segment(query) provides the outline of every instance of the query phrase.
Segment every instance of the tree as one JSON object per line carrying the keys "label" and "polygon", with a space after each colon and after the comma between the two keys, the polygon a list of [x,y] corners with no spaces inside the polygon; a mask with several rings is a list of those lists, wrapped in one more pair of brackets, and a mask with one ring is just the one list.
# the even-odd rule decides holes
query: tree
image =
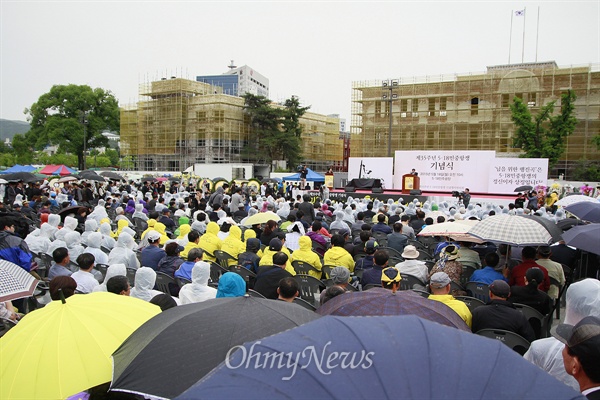
{"label": "tree", "polygon": [[[33,148],[40,149],[49,144],[58,144],[60,152],[70,153],[77,156],[78,165],[79,169],[84,169],[83,154],[84,149],[107,146],[109,140],[100,133],[106,130],[115,131],[119,130],[119,109],[117,100],[110,92],[100,88],[93,89],[86,85],[54,85],[48,93],[42,95],[31,107],[25,111],[30,121],[31,127],[30,131],[25,134],[25,142]],[[85,147],[84,144],[84,124],[85,126]]]}
{"label": "tree", "polygon": [[574,102],[576,98],[574,91],[569,90],[561,96],[561,113],[553,115],[555,104],[554,100],[540,109],[539,113],[533,118],[528,107],[520,98],[516,97],[511,107],[513,121],[517,129],[514,138],[514,146],[522,149],[526,153],[521,157],[530,158],[548,158],[550,167],[554,165],[565,151],[567,137],[571,135],[575,129],[577,122],[574,112]]}
{"label": "tree", "polygon": [[592,143],[596,145],[597,149],[600,150],[600,133],[592,138]]}
{"label": "tree", "polygon": [[300,107],[299,101],[295,96],[285,101],[283,109],[271,107],[271,101],[263,96],[258,96],[247,93],[243,97],[245,101],[244,110],[250,118],[252,129],[249,145],[244,149],[243,154],[245,158],[259,162],[263,160],[268,164],[277,159],[286,159],[289,165],[294,165],[301,160],[301,139],[302,129],[298,119],[311,107]]}

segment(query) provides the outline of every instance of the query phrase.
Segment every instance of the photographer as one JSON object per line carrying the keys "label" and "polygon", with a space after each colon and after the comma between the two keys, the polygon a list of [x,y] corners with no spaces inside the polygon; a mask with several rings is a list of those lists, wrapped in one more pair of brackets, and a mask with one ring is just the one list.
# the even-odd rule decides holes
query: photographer
{"label": "photographer", "polygon": [[468,188],[465,188],[464,192],[462,192],[460,198],[462,201],[465,208],[469,205],[471,198],[470,192]]}

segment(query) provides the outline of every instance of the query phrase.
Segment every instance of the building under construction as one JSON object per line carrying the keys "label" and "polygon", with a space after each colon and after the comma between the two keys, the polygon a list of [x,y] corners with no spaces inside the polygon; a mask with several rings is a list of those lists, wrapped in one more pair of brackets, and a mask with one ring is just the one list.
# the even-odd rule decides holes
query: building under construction
{"label": "building under construction", "polygon": [[[197,163],[242,163],[265,164],[265,158],[246,150],[252,129],[249,116],[244,112],[244,98],[224,94],[222,88],[205,83],[179,78],[170,78],[140,85],[140,99],[135,106],[126,106],[121,109],[121,153],[134,169],[145,170],[182,171]],[[301,117],[303,154],[308,166],[317,170],[324,170],[331,165],[338,166],[342,165],[344,143],[339,134],[339,119],[308,112]]]}
{"label": "building under construction", "polygon": [[552,101],[556,101],[555,113],[560,111],[560,96],[570,88],[576,93],[575,112],[578,123],[574,132],[568,139],[565,153],[552,172],[556,176],[572,168],[580,159],[600,160],[600,154],[591,139],[600,133],[600,65],[559,68],[554,61],[541,63],[517,64],[488,67],[486,72],[476,73],[404,78],[383,81],[353,82],[351,134],[351,157],[384,156],[388,154],[388,145],[392,152],[396,150],[494,150],[498,153],[519,153],[519,149],[513,149],[513,137],[515,126],[511,119],[510,105],[515,97],[522,98],[535,116],[540,108]]}

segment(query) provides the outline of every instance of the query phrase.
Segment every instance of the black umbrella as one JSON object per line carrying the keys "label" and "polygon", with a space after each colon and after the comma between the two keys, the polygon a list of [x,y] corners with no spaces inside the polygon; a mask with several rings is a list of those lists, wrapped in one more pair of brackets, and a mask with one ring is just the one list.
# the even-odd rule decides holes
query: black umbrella
{"label": "black umbrella", "polygon": [[111,171],[104,171],[100,173],[100,175],[110,179],[110,180],[125,181],[125,178],[115,172]]}
{"label": "black umbrella", "polygon": [[318,314],[291,303],[245,296],[232,298],[220,298],[173,308],[154,317],[135,331],[113,354],[113,376],[111,390],[119,390],[166,398],[172,398],[182,393],[227,358],[230,349],[245,342],[262,338],[303,324],[319,318]]}
{"label": "black umbrella", "polygon": [[10,182],[15,182],[22,181],[26,183],[34,182],[42,180],[46,178],[45,176],[41,178],[32,173],[28,172],[14,172],[16,173],[11,173],[2,175],[1,177],[7,181]]}
{"label": "black umbrella", "polygon": [[574,226],[581,225],[585,225],[585,222],[575,218],[565,218],[565,219],[558,221],[557,224],[558,228],[562,230],[563,232],[568,230],[572,228]]}
{"label": "black umbrella", "polygon": [[77,215],[81,209],[87,210],[87,208],[82,206],[70,206],[72,207],[68,207],[61,209],[58,213],[58,214],[61,218],[62,221],[64,221],[66,217],[70,215],[71,214]]}
{"label": "black umbrella", "polygon": [[152,177],[144,177],[140,180],[143,182],[156,182],[157,180],[156,178]]}
{"label": "black umbrella", "polygon": [[544,227],[552,237],[552,241],[555,242],[562,240],[562,231],[557,225],[554,221],[538,216],[532,215],[520,215],[519,217],[530,219],[535,221]]}
{"label": "black umbrella", "polygon": [[525,186],[520,186],[514,189],[514,192],[521,192],[528,191],[533,189],[533,187],[528,185],[523,185]]}

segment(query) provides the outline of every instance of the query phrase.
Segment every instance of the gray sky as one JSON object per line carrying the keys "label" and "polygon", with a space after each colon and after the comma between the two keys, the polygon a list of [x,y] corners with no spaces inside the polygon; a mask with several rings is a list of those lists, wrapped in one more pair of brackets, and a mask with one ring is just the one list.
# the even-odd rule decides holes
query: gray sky
{"label": "gray sky", "polygon": [[[247,64],[270,80],[270,99],[277,101],[296,95],[315,112],[326,114],[338,113],[350,123],[351,81],[484,71],[487,65],[507,64],[512,11],[526,8],[525,62],[535,61],[537,7],[540,7],[538,62],[553,60],[560,66],[600,63],[600,1],[496,1],[458,2],[454,1],[322,2],[268,2],[246,1],[235,2],[165,1],[151,2],[99,1],[0,1],[0,119],[25,120],[24,110],[55,84],[84,84],[111,90],[122,104],[134,103],[138,97],[138,84],[172,75],[192,79],[199,75],[224,73],[231,59],[239,66]],[[511,62],[521,62],[523,17],[513,17]]]}

